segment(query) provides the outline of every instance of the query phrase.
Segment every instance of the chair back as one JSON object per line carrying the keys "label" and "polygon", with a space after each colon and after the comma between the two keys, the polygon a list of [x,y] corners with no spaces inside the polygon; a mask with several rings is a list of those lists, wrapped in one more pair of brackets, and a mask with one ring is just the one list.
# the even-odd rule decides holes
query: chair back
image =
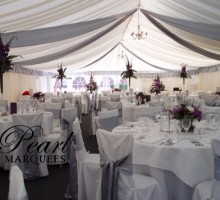
{"label": "chair back", "polygon": [[82,153],[82,160],[84,157],[87,153],[84,143],[82,135],[82,133],[79,120],[80,119],[76,118],[73,123],[72,128],[73,126],[73,131],[75,139],[76,151],[81,151]]}
{"label": "chair back", "polygon": [[154,107],[161,106],[165,107],[165,101],[150,101],[148,102],[149,106],[150,107]]}
{"label": "chair back", "polygon": [[99,112],[98,113],[100,124],[100,128],[108,131],[112,131],[112,129],[119,125],[119,111],[116,109],[114,110]]}
{"label": "chair back", "polygon": [[[13,156],[17,156],[21,157],[26,156],[29,161],[27,162],[22,162],[16,163],[24,173],[24,178],[30,180],[38,178],[42,176],[44,176],[48,175],[48,172],[46,160],[45,159],[42,163],[38,157],[43,156],[44,156],[44,152],[40,153],[39,154],[37,150],[30,152],[28,152],[28,148],[27,148],[31,143],[42,142],[43,142],[42,136],[43,134],[41,124],[42,126],[43,113],[31,113],[27,114],[16,114],[12,115],[12,119],[15,131],[17,135],[17,137],[23,137],[27,139],[23,139],[21,144],[13,151]],[[35,162],[31,162],[31,157],[36,157],[38,158]]]}
{"label": "chair back", "polygon": [[204,97],[204,101],[206,106],[215,106],[215,103],[218,98],[218,96],[214,95],[205,95]]}
{"label": "chair back", "polygon": [[113,102],[119,102],[120,100],[120,93],[113,93],[111,94],[110,95],[110,100]]}
{"label": "chair back", "polygon": [[113,110],[118,109],[119,113],[119,116],[122,117],[122,102],[117,102],[107,101],[106,104],[106,108],[109,110]]}
{"label": "chair back", "polygon": [[27,194],[24,182],[24,179],[22,171],[20,170],[18,166],[12,166],[10,171],[10,175],[9,180],[10,180],[9,187],[9,191],[8,200],[28,200],[28,194]]}
{"label": "chair back", "polygon": [[164,110],[164,107],[162,106],[159,106],[155,107],[150,107],[142,109],[140,109],[142,108],[138,109],[137,116],[136,114],[137,119],[142,116],[148,117],[155,121],[156,119],[156,115],[160,113]]}
{"label": "chair back", "polygon": [[98,129],[97,132],[97,139],[99,148],[100,156],[100,164],[102,169],[101,186],[101,200],[108,199],[128,199],[124,197],[131,192],[131,188],[135,186],[132,177],[132,159],[133,137],[131,134],[122,134],[110,132],[104,130]]}

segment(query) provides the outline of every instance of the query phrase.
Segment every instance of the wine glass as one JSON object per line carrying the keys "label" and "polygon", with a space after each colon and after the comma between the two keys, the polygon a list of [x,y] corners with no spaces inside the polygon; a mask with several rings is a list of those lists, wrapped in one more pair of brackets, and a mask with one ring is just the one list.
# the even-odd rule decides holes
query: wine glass
{"label": "wine glass", "polygon": [[189,129],[191,125],[191,119],[189,119],[185,118],[187,119],[182,119],[182,127],[183,127],[185,132],[188,133]]}

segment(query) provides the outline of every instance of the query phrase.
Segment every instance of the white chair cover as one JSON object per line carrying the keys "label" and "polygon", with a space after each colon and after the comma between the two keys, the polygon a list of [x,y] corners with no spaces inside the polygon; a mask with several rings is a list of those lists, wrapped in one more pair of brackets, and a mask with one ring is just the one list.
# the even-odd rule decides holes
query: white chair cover
{"label": "white chair cover", "polygon": [[102,108],[106,108],[106,102],[109,101],[110,101],[110,100],[109,96],[100,96],[99,99],[99,110],[101,111]]}
{"label": "white chair cover", "polygon": [[[71,108],[67,108],[69,109],[62,109],[62,116],[61,123],[62,129],[66,131],[65,129],[67,129],[67,138],[69,137],[72,131],[72,127],[73,121],[77,118],[77,114],[76,111],[78,110]],[[71,140],[70,140],[67,145],[68,150],[67,151],[67,158],[68,162],[70,160]]]}
{"label": "white chair cover", "polygon": [[9,176],[10,181],[9,186],[9,191],[8,200],[28,200],[28,195],[26,191],[25,185],[24,184],[24,180],[22,171],[20,170],[18,166],[12,166],[10,172],[10,178]]}
{"label": "white chair cover", "polygon": [[215,106],[215,103],[218,98],[218,96],[214,95],[205,95],[204,97],[205,105],[208,106]]}
{"label": "white chair cover", "polygon": [[77,164],[78,178],[78,199],[82,199],[81,200],[85,199],[89,200],[93,200],[95,199],[97,184],[100,172],[100,158],[99,154],[89,154],[86,150],[83,140],[80,125],[78,117],[73,123],[73,130],[75,137],[75,141],[76,147],[75,145],[76,151]]}
{"label": "white chair cover", "polygon": [[119,102],[120,100],[120,93],[113,93],[111,94],[110,95],[110,100],[113,102]]}
{"label": "white chair cover", "polygon": [[165,107],[165,101],[159,100],[161,101],[150,101],[148,102],[149,106],[150,107],[154,107],[161,106]]}
{"label": "white chair cover", "polygon": [[207,114],[220,114],[220,107],[216,107],[206,106],[202,106],[201,109],[203,117],[203,119],[206,119]]}
{"label": "white chair cover", "polygon": [[97,139],[99,147],[100,155],[100,164],[102,168],[102,173],[100,177],[100,183],[97,192],[96,200],[109,200],[113,199],[122,200],[162,200],[162,192],[160,187],[157,182],[154,178],[138,174],[133,174],[132,169],[132,157],[133,139],[133,135],[129,134],[112,133],[104,130],[98,129],[97,132]]}
{"label": "white chair cover", "polygon": [[164,110],[164,107],[162,106],[159,106],[155,107],[150,107],[146,109],[140,109],[137,114],[137,118],[141,116],[145,116],[154,119],[152,120],[156,120],[156,115],[160,113]]}
{"label": "white chair cover", "polygon": [[99,112],[98,113],[100,125],[100,128],[108,131],[112,131],[112,129],[119,125],[119,111],[116,109],[114,110]]}
{"label": "white chair cover", "polygon": [[[36,150],[31,153],[30,154],[27,150],[27,146],[31,143],[36,142],[40,143],[44,141],[42,135],[42,130],[41,126],[43,117],[43,113],[33,113],[29,114],[16,114],[12,115],[13,125],[17,127],[15,127],[15,131],[17,131],[18,135],[18,137],[22,137],[22,136],[25,132],[25,137],[30,137],[31,140],[22,140],[22,145],[19,145],[13,152],[13,156],[15,159],[18,155],[21,159],[23,156],[27,156],[31,161],[31,157],[33,156],[38,158],[36,162],[24,162],[14,163],[14,164],[19,166],[23,173],[25,179],[34,179],[48,175],[48,171],[47,166],[46,159],[40,161],[39,157],[44,157],[44,152],[40,153],[39,154]],[[33,130],[33,137],[31,137],[32,132],[30,128]]]}
{"label": "white chair cover", "polygon": [[88,114],[89,113],[90,103],[90,99],[86,91],[85,94],[84,92],[81,99],[82,107],[82,114]]}
{"label": "white chair cover", "polygon": [[81,96],[77,96],[75,100],[75,104],[78,110],[78,117],[81,123],[82,111],[82,107]]}
{"label": "white chair cover", "polygon": [[48,112],[52,112],[54,117],[53,124],[53,128],[58,127],[60,127],[61,123],[61,116],[62,104],[60,103],[45,103],[44,108],[44,110]]}
{"label": "white chair cover", "polygon": [[95,111],[96,101],[95,96],[93,96],[90,102],[90,110],[89,114],[90,120],[91,134],[94,135],[96,134],[96,123],[95,119],[96,119]]}
{"label": "white chair cover", "polygon": [[109,110],[113,110],[118,109],[119,113],[119,116],[122,117],[122,102],[117,102],[107,101],[106,104],[106,108]]}
{"label": "white chair cover", "polygon": [[165,96],[163,97],[165,101],[165,109],[172,109],[174,105],[175,98],[174,94],[173,96]]}
{"label": "white chair cover", "polygon": [[54,103],[59,103],[64,104],[64,98],[51,98],[51,102]]}
{"label": "white chair cover", "polygon": [[195,187],[192,200],[219,200],[220,198],[220,139],[213,139],[211,140],[211,144],[214,160],[214,167],[215,165],[214,174],[214,179],[211,181],[205,181],[200,183]]}
{"label": "white chair cover", "polygon": [[69,170],[69,181],[64,197],[67,199],[74,199],[72,200],[78,199],[78,183],[77,166],[77,162],[76,157],[75,146],[74,142],[72,142],[70,151],[70,155]]}

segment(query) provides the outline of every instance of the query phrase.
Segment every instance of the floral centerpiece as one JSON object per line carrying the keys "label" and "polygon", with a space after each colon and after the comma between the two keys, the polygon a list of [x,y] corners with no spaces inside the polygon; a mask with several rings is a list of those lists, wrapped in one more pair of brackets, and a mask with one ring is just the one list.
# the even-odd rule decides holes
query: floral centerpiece
{"label": "floral centerpiece", "polygon": [[187,64],[183,64],[185,63],[181,64],[182,67],[180,72],[178,74],[179,77],[183,79],[183,85],[185,85],[185,79],[187,78],[191,78],[191,76],[187,73],[186,68]]}
{"label": "floral centerpiece", "polygon": [[119,92],[122,91],[118,88],[115,88],[114,90],[115,92]]}
{"label": "floral centerpiece", "polygon": [[65,72],[67,68],[63,68],[62,63],[58,66],[58,71],[57,69],[58,74],[52,76],[52,78],[56,78],[56,79],[61,81],[61,82],[60,91],[63,85],[63,79],[71,79],[65,75]]}
{"label": "floral centerpiece", "polygon": [[28,91],[24,91],[22,94],[22,96],[29,96],[30,94],[30,92]]}
{"label": "floral centerpiece", "polygon": [[141,102],[141,104],[145,104],[145,101],[143,101],[147,98],[146,97],[143,92],[140,92],[136,94],[136,99],[139,105],[139,102]]}
{"label": "floral centerpiece", "polygon": [[165,90],[165,86],[161,80],[160,79],[159,74],[156,79],[155,78],[151,86],[150,91],[152,93],[156,92],[154,93],[158,94],[160,93],[160,92]]}
{"label": "floral centerpiece", "polygon": [[91,74],[89,83],[86,85],[86,87],[87,89],[85,90],[90,91],[91,94],[92,92],[97,90],[98,89],[98,85],[97,84],[94,80],[92,74]]}
{"label": "floral centerpiece", "polygon": [[130,61],[129,63],[129,60],[127,56],[126,57],[127,60],[126,65],[126,71],[123,71],[121,74],[122,79],[124,79],[128,78],[129,80],[129,88],[130,86],[131,78],[136,78],[134,79],[138,78],[133,74],[138,71],[135,70],[131,68],[134,66],[132,66],[132,62]]}
{"label": "floral centerpiece", "polygon": [[[170,112],[172,114],[173,118],[178,120],[182,122],[183,119],[187,119],[190,120],[190,126],[188,130],[193,131],[194,127],[193,125],[193,121],[196,120],[200,121],[202,118],[202,113],[199,109],[199,105],[198,107],[192,106],[188,106],[184,104],[180,104],[182,105],[175,106],[172,111],[171,109]],[[184,129],[183,131],[187,132],[189,132]],[[182,128],[183,130],[183,127]]]}
{"label": "floral centerpiece", "polygon": [[180,120],[185,119],[189,119],[193,120],[197,119],[199,122],[202,118],[202,113],[199,109],[199,107],[193,106],[188,106],[184,104],[180,104],[182,105],[178,105],[173,108],[174,109],[170,111],[174,118]]}
{"label": "floral centerpiece", "polygon": [[37,92],[33,94],[33,98],[38,100],[42,102],[46,101],[45,100],[45,94],[41,92]]}
{"label": "floral centerpiece", "polygon": [[17,57],[19,56],[17,55],[9,55],[11,42],[17,37],[14,37],[14,36],[5,44],[3,43],[2,38],[2,32],[0,32],[0,81],[1,89],[1,93],[3,93],[3,74],[8,71],[14,69],[11,66],[13,65],[12,60]]}

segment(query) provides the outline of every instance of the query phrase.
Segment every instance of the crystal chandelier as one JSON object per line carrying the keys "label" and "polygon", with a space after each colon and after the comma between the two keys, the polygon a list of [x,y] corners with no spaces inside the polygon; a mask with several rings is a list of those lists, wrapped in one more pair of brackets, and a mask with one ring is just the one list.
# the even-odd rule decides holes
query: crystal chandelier
{"label": "crystal chandelier", "polygon": [[131,35],[133,39],[139,39],[137,40],[144,39],[145,39],[147,35],[147,31],[145,34],[142,30],[141,32],[139,20],[139,15],[140,5],[138,5],[138,11],[137,9],[138,13],[138,21],[137,32],[132,32]]}

